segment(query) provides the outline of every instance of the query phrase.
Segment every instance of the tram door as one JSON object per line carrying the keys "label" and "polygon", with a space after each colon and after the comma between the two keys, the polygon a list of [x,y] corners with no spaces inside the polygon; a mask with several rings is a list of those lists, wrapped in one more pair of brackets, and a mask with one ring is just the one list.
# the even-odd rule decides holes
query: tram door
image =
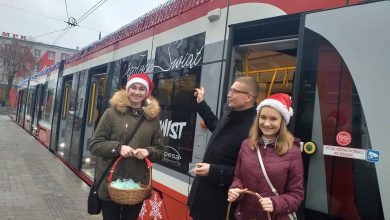
{"label": "tram door", "polygon": [[239,45],[236,49],[236,54],[240,59],[235,60],[242,63],[242,69],[236,70],[236,77],[240,76],[250,76],[256,78],[260,89],[257,99],[257,104],[272,94],[277,93],[288,93],[291,97],[293,90],[293,80],[296,67],[296,57],[297,41],[296,37],[291,39],[279,40],[248,45]]}
{"label": "tram door", "polygon": [[296,70],[298,37],[299,25],[299,17],[292,16],[281,20],[267,20],[259,21],[258,27],[253,27],[253,24],[247,26],[244,24],[233,28],[233,33],[235,41],[232,50],[231,67],[232,77],[231,82],[235,78],[242,76],[249,76],[254,77],[257,81],[260,89],[257,98],[257,104],[272,94],[277,93],[286,93],[292,96],[293,92],[293,81]]}
{"label": "tram door", "polygon": [[41,112],[41,107],[43,99],[43,95],[44,89],[42,85],[37,85],[35,92],[34,111],[32,118],[31,132],[33,135],[37,135],[38,131],[38,122],[40,118]]}
{"label": "tram door", "polygon": [[19,91],[18,106],[18,108],[17,121],[19,125],[23,125],[25,113],[25,106],[26,100],[25,102],[26,97],[27,89],[24,89]]}
{"label": "tram door", "polygon": [[92,136],[97,126],[104,111],[104,101],[105,87],[107,79],[107,73],[92,76],[89,91],[88,104],[86,117],[85,124],[85,131],[83,147],[82,166],[82,171],[92,180],[94,176],[94,169],[96,161],[96,157],[91,154],[89,150],[89,147]]}
{"label": "tram door", "polygon": [[69,77],[64,78],[63,89],[62,106],[61,113],[59,130],[58,143],[57,152],[59,156],[63,157],[66,161],[70,161],[70,153],[72,136],[74,116],[75,111],[74,98],[75,94],[74,90],[78,87],[72,84],[77,83],[77,80],[73,80],[73,76]]}
{"label": "tram door", "polygon": [[[389,1],[384,1],[307,14],[304,21],[301,62],[299,85],[299,90],[296,97],[295,135],[305,142],[303,155],[305,172],[305,201],[302,205],[303,212],[299,213],[307,219],[344,219],[348,220],[383,219],[390,216],[387,204],[389,200],[388,179],[380,178],[388,175],[388,163],[385,159],[377,163],[368,159],[370,150],[384,153],[388,150],[387,143],[386,132],[382,128],[388,126],[389,118],[383,117],[382,109],[386,115],[388,103],[382,105],[381,87],[386,95],[390,77],[388,73],[388,61],[390,45],[388,39],[390,32],[389,28],[377,29],[388,25],[390,5]],[[368,42],[365,47],[361,47],[361,42]],[[377,38],[371,38],[374,31]],[[314,151],[312,146],[317,146],[317,151]],[[305,145],[310,142],[315,144]]]}

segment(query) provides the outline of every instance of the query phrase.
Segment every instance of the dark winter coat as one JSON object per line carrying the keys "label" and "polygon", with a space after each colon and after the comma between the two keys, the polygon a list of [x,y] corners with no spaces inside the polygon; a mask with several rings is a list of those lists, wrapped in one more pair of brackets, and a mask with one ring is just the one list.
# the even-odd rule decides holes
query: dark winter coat
{"label": "dark winter coat", "polygon": [[[288,214],[297,210],[304,198],[304,174],[300,148],[299,139],[296,138],[291,149],[282,155],[276,154],[274,144],[269,144],[264,149],[264,143],[260,141],[259,146],[266,172],[272,184],[276,189],[280,196],[275,196],[272,192],[262,172],[257,154],[257,150],[252,150],[248,144],[248,138],[242,144],[237,163],[234,180],[230,188],[236,188],[247,189],[258,193],[263,197],[270,197],[273,203],[274,210],[271,214],[273,220],[289,220]],[[256,197],[248,194],[243,194],[239,199],[239,204],[236,213],[236,220],[266,220],[266,214],[262,209]]]}
{"label": "dark winter coat", "polygon": [[225,111],[223,117],[219,121],[204,100],[198,104],[198,112],[211,132],[213,132],[208,143],[204,157],[202,162],[211,164],[208,176],[203,177],[197,176],[193,182],[188,200],[188,204],[191,215],[203,220],[222,220],[226,218],[227,202],[227,191],[232,182],[238,154],[242,142],[248,135],[249,129],[256,115],[256,111],[254,107],[243,111]]}
{"label": "dark winter coat", "polygon": [[[144,148],[148,150],[149,154],[148,158],[153,162],[161,160],[163,155],[163,144],[161,134],[159,121],[160,107],[156,99],[150,98],[142,108],[137,110],[129,107],[128,95],[125,90],[116,91],[110,101],[111,107],[105,111],[95,131],[91,141],[90,148],[91,153],[97,157],[97,163],[95,167],[95,178],[99,179],[104,171],[113,159],[118,158],[121,145],[128,145],[134,149],[140,148]],[[115,170],[114,177],[130,178],[137,182],[147,184],[149,181],[148,171],[145,162],[136,158],[131,157],[121,159]],[[108,192],[107,182],[108,174],[99,188],[98,194],[100,199],[105,200],[110,200]],[[140,119],[142,114],[146,117],[129,143],[129,137],[137,123]]]}

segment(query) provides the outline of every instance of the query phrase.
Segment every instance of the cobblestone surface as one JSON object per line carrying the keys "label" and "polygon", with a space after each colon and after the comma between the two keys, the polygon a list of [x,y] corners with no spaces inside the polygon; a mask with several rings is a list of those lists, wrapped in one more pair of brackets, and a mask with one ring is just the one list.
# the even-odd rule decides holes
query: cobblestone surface
{"label": "cobblestone surface", "polygon": [[94,216],[88,215],[86,211],[89,186],[85,183],[48,150],[41,145],[31,136],[11,120],[9,116],[0,115],[0,220],[74,220],[83,219],[90,220],[103,218],[100,216]]}

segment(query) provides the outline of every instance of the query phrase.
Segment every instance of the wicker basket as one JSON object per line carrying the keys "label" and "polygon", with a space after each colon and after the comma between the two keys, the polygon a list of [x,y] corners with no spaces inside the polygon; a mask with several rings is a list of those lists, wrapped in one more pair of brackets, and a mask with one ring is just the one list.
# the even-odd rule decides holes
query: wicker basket
{"label": "wicker basket", "polygon": [[112,186],[112,175],[116,166],[120,159],[124,158],[121,155],[116,161],[112,167],[110,173],[108,180],[108,189],[111,200],[118,204],[127,205],[132,205],[140,203],[144,201],[150,192],[152,188],[151,186],[152,180],[152,163],[146,158],[144,158],[145,161],[147,165],[149,173],[149,181],[148,185],[140,184],[141,188],[142,189],[131,189],[125,190],[116,188]]}

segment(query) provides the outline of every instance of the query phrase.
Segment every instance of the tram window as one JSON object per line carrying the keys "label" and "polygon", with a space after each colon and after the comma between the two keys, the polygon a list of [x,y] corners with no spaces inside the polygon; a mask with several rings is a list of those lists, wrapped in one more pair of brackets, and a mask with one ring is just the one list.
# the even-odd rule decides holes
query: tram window
{"label": "tram window", "polygon": [[260,102],[273,93],[283,93],[292,94],[293,86],[293,79],[296,67],[296,63],[297,39],[287,39],[289,40],[284,40],[269,42],[263,42],[258,44],[242,45],[238,45],[235,49],[235,61],[234,65],[235,77],[244,76],[252,76],[256,79],[260,88],[257,101],[258,103]]}
{"label": "tram window", "polygon": [[32,105],[33,95],[33,91],[35,87],[32,87],[28,89],[27,98],[26,111],[26,115],[31,115],[32,110],[32,106],[30,105]]}
{"label": "tram window", "polygon": [[39,119],[44,121],[48,121],[47,118],[48,117],[47,114],[50,116],[50,112],[47,112],[47,105],[49,92],[48,87],[48,83],[45,83],[42,88],[42,92],[41,94],[43,95],[42,100],[39,107],[40,108],[40,112]]}
{"label": "tram window", "polygon": [[193,97],[194,88],[199,86],[199,77],[201,70],[201,66],[190,69],[186,69],[164,73],[158,73],[154,75],[156,87],[155,95],[160,103],[162,111],[160,119],[161,132],[164,140],[165,148],[164,158],[160,164],[171,168],[180,172],[186,173],[188,168],[188,164],[192,159],[196,115],[197,113],[195,109],[195,100]]}

